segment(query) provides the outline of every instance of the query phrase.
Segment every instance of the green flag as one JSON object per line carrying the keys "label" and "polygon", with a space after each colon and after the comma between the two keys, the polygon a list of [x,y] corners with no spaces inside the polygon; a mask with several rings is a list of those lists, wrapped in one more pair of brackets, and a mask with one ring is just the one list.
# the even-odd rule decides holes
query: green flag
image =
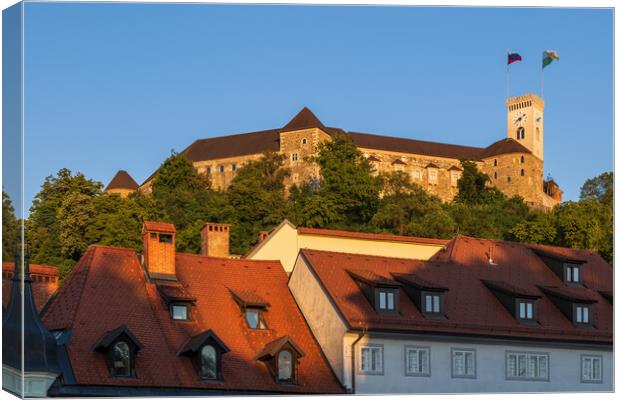
{"label": "green flag", "polygon": [[547,66],[554,60],[560,60],[559,56],[557,52],[553,50],[547,50],[543,52],[542,68],[544,69]]}

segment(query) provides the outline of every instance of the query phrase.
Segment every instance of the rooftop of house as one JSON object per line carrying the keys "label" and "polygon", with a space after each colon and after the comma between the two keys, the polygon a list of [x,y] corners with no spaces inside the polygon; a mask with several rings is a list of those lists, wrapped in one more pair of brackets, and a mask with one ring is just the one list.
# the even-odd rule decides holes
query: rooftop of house
{"label": "rooftop of house", "polygon": [[296,230],[301,234],[327,236],[369,240],[389,241],[438,245],[447,245],[450,241],[446,239],[420,238],[420,237],[398,235],[374,233],[355,232],[349,231],[327,229],[315,228],[300,227]]}
{"label": "rooftop of house", "polygon": [[[342,389],[308,328],[287,287],[287,276],[279,262],[223,259],[176,252],[176,282],[163,283],[150,280],[139,261],[137,253],[131,249],[102,246],[90,246],[43,312],[43,321],[50,330],[68,330],[72,332],[68,353],[77,385],[113,385],[117,386],[228,390],[293,393],[341,393]],[[136,378],[111,377],[103,354],[92,350],[118,329],[132,334],[142,347],[136,359]],[[278,384],[264,361],[256,359],[285,336],[304,352],[299,359],[296,384]],[[199,341],[214,336],[229,351],[222,355],[222,381],[200,380],[189,357],[182,356]],[[267,330],[249,329],[238,298],[248,302],[260,301],[266,309],[263,314]],[[172,320],[166,301],[192,301],[190,322]]]}
{"label": "rooftop of house", "polygon": [[139,185],[137,183],[125,170],[119,170],[112,179],[104,190],[105,191],[116,189],[128,189],[133,190],[137,189]]}
{"label": "rooftop of house", "polygon": [[[323,286],[351,330],[455,334],[523,339],[593,342],[608,344],[613,340],[613,311],[611,301],[613,297],[613,269],[598,255],[588,251],[531,245],[458,236],[429,261],[421,261],[303,249],[301,253]],[[541,248],[551,253],[584,261],[581,267],[582,285],[568,285],[533,251]],[[500,301],[491,288],[517,298],[538,298],[536,322],[526,324],[517,320]],[[399,313],[385,313],[376,310],[358,282],[399,290]],[[408,288],[443,292],[444,306],[442,318],[427,318],[406,291]],[[550,295],[563,297],[569,301],[592,304],[593,322],[592,326],[576,326],[554,302]]]}
{"label": "rooftop of house", "polygon": [[[497,155],[511,153],[531,153],[529,150],[513,139],[508,138],[502,139],[485,148],[442,143],[359,132],[348,132],[340,128],[325,126],[309,108],[305,107],[282,127],[265,130],[200,139],[195,141],[181,152],[191,161],[196,162],[271,152],[276,152],[280,150],[280,133],[285,132],[305,129],[318,128],[331,135],[340,133],[349,135],[356,146],[362,148],[458,159],[463,158],[479,160]],[[154,177],[155,173],[146,179],[143,184],[149,181]]]}

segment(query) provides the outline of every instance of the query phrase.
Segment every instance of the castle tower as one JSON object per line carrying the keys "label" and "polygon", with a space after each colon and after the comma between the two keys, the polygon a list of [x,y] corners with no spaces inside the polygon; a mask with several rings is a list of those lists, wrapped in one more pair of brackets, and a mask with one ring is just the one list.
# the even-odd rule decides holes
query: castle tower
{"label": "castle tower", "polygon": [[539,159],[543,160],[544,127],[543,123],[544,101],[534,93],[524,95],[510,98],[506,100],[507,112],[507,136],[517,141],[528,149]]}

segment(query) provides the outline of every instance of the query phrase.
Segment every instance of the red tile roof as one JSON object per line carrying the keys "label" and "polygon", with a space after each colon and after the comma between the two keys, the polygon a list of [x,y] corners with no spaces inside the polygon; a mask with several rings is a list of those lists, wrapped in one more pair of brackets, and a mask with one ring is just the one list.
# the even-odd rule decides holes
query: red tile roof
{"label": "red tile roof", "polygon": [[[438,333],[569,341],[612,342],[612,305],[606,301],[599,301],[593,305],[595,328],[576,328],[537,286],[563,286],[563,281],[525,244],[476,239],[459,236],[451,242],[447,249],[440,252],[429,261],[422,261],[302,249],[303,255],[351,329],[356,330],[366,330]],[[437,283],[449,289],[445,294],[445,320],[425,319],[408,296],[403,291],[400,296],[400,313],[396,315],[377,314],[347,270],[361,267],[388,279],[395,273],[414,274],[422,279]],[[517,322],[484,284],[483,280],[501,281],[539,296],[538,313],[539,325],[527,325]],[[582,269],[582,277],[586,288],[581,288],[582,292],[595,299],[602,298],[599,290],[612,291],[613,276],[611,267],[596,254],[573,250],[577,255],[588,258]],[[488,253],[492,246],[495,265],[489,264]]]}
{"label": "red tile roof", "polygon": [[352,269],[347,269],[348,273],[355,279],[374,285],[400,286],[401,284],[390,278],[379,275],[370,270]]}
{"label": "red tile roof", "polygon": [[[36,308],[40,311],[58,288],[59,282],[59,272],[58,267],[34,264],[29,264],[32,281],[32,289]],[[8,307],[12,285],[12,279],[14,268],[14,262],[2,262],[2,269],[3,273],[2,280],[2,304],[3,308]]]}
{"label": "red tile roof", "polygon": [[405,236],[386,234],[368,233],[326,229],[301,227],[297,227],[297,231],[301,234],[331,236],[357,239],[374,240],[379,240],[400,242],[417,243],[423,244],[444,245],[448,244],[451,241],[444,239],[421,238],[410,236]]}
{"label": "red tile roof", "polygon": [[[155,283],[148,282],[134,250],[102,246],[89,246],[43,314],[43,321],[50,330],[72,329],[72,338],[67,350],[77,385],[110,385],[140,387],[199,388],[225,390],[244,390],[301,393],[341,393],[342,389],[319,348],[287,288],[287,275],[279,263],[271,261],[231,260],[180,253],[176,254],[176,270],[178,281],[197,300],[191,311],[192,320],[188,322],[173,322]],[[103,355],[92,351],[92,347],[106,331],[111,331],[124,324],[143,345],[136,360],[136,378],[127,379],[110,377]],[[200,381],[189,357],[177,356],[177,352],[193,337],[210,330],[231,350],[222,357],[223,382]],[[276,383],[264,362],[254,360],[268,343],[288,334],[306,354],[298,363],[298,385],[280,385]],[[248,328],[239,306],[229,291],[241,292],[255,290],[258,295],[272,305],[263,315],[268,329],[259,331]]]}
{"label": "red tile roof", "polygon": [[119,170],[112,179],[104,190],[105,191],[112,189],[130,189],[134,190],[138,188],[138,184],[127,172],[123,170]]}

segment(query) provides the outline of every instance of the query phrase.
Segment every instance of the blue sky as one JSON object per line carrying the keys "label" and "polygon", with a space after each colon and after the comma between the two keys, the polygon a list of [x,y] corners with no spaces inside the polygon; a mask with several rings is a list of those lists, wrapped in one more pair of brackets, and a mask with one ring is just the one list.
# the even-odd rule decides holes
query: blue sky
{"label": "blue sky", "polygon": [[25,193],[26,209],[45,177],[65,166],[106,184],[118,169],[126,169],[140,184],[174,149],[180,151],[198,138],[280,127],[304,106],[309,106],[326,125],[352,130],[483,147],[506,136],[505,87],[507,50],[517,50],[525,59],[511,67],[511,96],[540,90],[541,51],[556,49],[562,58],[545,69],[545,176],[549,172],[564,190],[565,199],[577,199],[583,181],[613,168],[612,10],[606,9],[458,8],[297,6],[246,6],[179,4],[79,4],[27,3],[25,10]]}

